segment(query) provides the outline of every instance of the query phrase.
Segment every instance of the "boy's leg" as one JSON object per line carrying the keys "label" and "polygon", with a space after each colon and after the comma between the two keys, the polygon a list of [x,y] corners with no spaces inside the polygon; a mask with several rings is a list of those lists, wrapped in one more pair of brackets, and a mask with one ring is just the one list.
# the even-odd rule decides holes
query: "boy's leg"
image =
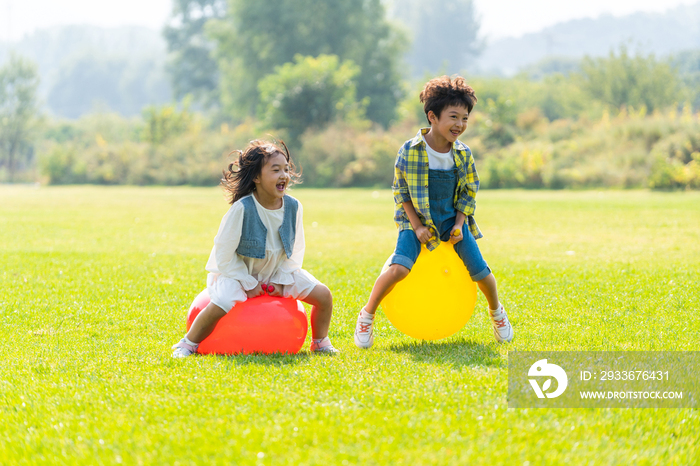
{"label": "boy's leg", "polygon": [[381,273],[375,282],[366,305],[362,308],[369,314],[375,314],[378,307],[383,299],[395,286],[399,282],[408,276],[410,270],[404,266],[399,264],[391,264],[388,269]]}
{"label": "boy's leg", "polygon": [[512,341],[514,335],[514,331],[503,306],[499,301],[498,297],[496,280],[493,274],[490,272],[488,276],[477,282],[479,288],[487,299],[489,306],[488,313],[493,327],[494,337],[499,343]]}
{"label": "boy's leg", "polygon": [[455,250],[464,263],[468,270],[472,279],[477,285],[486,298],[489,308],[489,315],[494,331],[494,338],[499,342],[510,342],[513,338],[514,334],[512,326],[509,321],[505,310],[499,300],[496,279],[484,259],[473,236],[465,223],[462,228],[463,240],[454,245]]}
{"label": "boy's leg", "polygon": [[375,314],[376,310],[383,299],[393,288],[398,282],[406,278],[414,264],[421,250],[421,244],[413,230],[403,230],[399,232],[395,251],[391,258],[391,264],[376,280],[367,303],[363,308],[368,314]]}
{"label": "boy's leg", "polygon": [[356,345],[360,348],[367,349],[373,346],[374,339],[373,326],[376,310],[383,299],[395,286],[398,282],[402,280],[408,275],[410,271],[407,267],[397,264],[391,264],[376,280],[367,303],[361,310],[357,318],[354,339]]}
{"label": "boy's leg", "polygon": [[479,280],[476,284],[484,295],[484,296],[489,304],[489,309],[497,309],[500,302],[498,299],[498,287],[496,283],[496,276],[495,278],[491,272],[486,277]]}
{"label": "boy's leg", "polygon": [[499,301],[497,289],[497,283],[493,273],[489,273],[486,277],[476,282],[479,288],[484,295],[488,303],[490,309],[498,309],[500,303]]}
{"label": "boy's leg", "polygon": [[376,280],[367,303],[361,310],[357,319],[354,337],[355,344],[361,348],[371,348],[374,339],[372,326],[377,308],[383,299],[394,287],[400,281],[408,275],[421,250],[421,244],[413,230],[404,230],[399,233],[396,249],[391,259],[391,264]]}

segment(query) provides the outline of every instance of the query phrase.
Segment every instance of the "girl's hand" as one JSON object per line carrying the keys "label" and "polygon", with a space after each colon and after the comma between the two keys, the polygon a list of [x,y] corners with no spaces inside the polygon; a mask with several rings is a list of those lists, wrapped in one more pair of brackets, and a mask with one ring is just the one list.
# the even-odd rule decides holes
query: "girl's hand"
{"label": "girl's hand", "polygon": [[422,244],[426,244],[430,239],[433,235],[431,230],[424,226],[422,226],[417,229],[415,229],[415,232],[418,239],[421,243]]}
{"label": "girl's hand", "polygon": [[246,294],[248,298],[252,298],[260,296],[264,294],[265,294],[262,287],[260,281],[255,288],[251,290],[246,290]]}
{"label": "girl's hand", "polygon": [[463,240],[463,235],[461,229],[462,228],[454,228],[451,234],[450,239],[450,243],[454,245],[455,244]]}
{"label": "girl's hand", "polygon": [[267,287],[267,294],[270,296],[274,296],[281,297],[283,296],[282,291],[282,285],[274,284],[270,283]]}

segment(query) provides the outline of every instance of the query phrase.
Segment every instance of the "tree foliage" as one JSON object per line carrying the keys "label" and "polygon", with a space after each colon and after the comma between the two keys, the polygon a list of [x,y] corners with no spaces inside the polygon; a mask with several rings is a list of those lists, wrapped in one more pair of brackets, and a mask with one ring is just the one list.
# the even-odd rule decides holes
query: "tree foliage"
{"label": "tree foliage", "polygon": [[681,52],[672,57],[670,62],[671,66],[677,73],[677,75],[682,84],[683,101],[692,103],[693,108],[700,109],[700,49],[694,49]]}
{"label": "tree foliage", "polygon": [[351,60],[362,69],[357,80],[357,95],[360,100],[368,98],[366,113],[371,120],[387,125],[395,116],[396,105],[401,95],[401,81],[398,70],[401,47],[400,37],[385,19],[383,6],[380,0],[351,0],[337,1],[315,0],[231,0],[227,19],[215,23],[210,31],[217,41],[217,50],[222,72],[222,101],[229,112],[240,117],[255,113],[259,100],[256,84],[278,67],[292,61],[297,53],[304,56],[337,55],[341,61]]}
{"label": "tree foliage", "polygon": [[170,74],[174,95],[178,99],[190,94],[201,103],[206,106],[216,105],[218,98],[219,68],[213,53],[216,44],[206,34],[206,25],[210,20],[224,17],[226,9],[226,0],[173,0],[173,10],[170,21],[164,28],[163,33],[168,45],[168,70]]}
{"label": "tree foliage", "polygon": [[0,68],[0,162],[7,167],[10,181],[13,181],[19,164],[24,161],[23,159],[31,155],[32,143],[31,135],[37,121],[38,115],[37,91],[39,80],[37,69],[35,64],[23,58],[13,55],[7,63]]}
{"label": "tree foliage", "polygon": [[674,103],[679,97],[679,83],[669,64],[665,62],[657,61],[653,55],[645,57],[640,55],[632,56],[628,55],[627,48],[622,46],[617,56],[613,51],[607,58],[584,58],[581,67],[586,90],[594,97],[613,107],[618,109],[624,106],[631,106],[636,108],[645,107],[648,111],[663,108]]}
{"label": "tree foliage", "polygon": [[336,55],[321,55],[316,58],[297,55],[294,63],[287,63],[263,79],[259,84],[260,96],[260,115],[269,128],[287,129],[291,138],[295,141],[308,127],[322,128],[339,117],[346,116],[359,110],[356,100],[356,80],[360,69],[351,61],[340,62]]}

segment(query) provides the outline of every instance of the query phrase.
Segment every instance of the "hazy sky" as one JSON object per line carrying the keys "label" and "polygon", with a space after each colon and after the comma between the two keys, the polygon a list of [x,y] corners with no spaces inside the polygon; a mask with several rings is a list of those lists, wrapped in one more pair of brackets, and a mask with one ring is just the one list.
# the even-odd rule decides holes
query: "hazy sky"
{"label": "hazy sky", "polygon": [[[104,2],[97,0],[0,0],[0,41],[16,40],[38,28],[56,25],[79,24],[91,24],[101,26],[139,25],[160,29],[170,13],[171,0],[120,0],[116,2]],[[660,12],[682,4],[693,4],[700,0],[578,0],[474,0],[482,23],[482,33],[492,38],[521,35],[528,32],[534,32],[558,22],[576,18],[595,17],[606,13],[619,16],[639,11]],[[435,0],[437,6],[441,0]]]}

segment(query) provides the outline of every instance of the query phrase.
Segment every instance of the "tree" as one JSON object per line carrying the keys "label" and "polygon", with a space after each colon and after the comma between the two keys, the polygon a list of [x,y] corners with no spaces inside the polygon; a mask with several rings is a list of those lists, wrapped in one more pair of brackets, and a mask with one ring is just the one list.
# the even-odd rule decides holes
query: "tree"
{"label": "tree", "polygon": [[10,181],[13,181],[19,164],[23,158],[31,154],[31,134],[38,120],[37,90],[39,83],[39,79],[36,65],[28,60],[17,56],[12,55],[7,63],[0,68],[0,152],[1,162],[6,165]]}
{"label": "tree", "polygon": [[398,69],[402,48],[401,37],[385,19],[383,6],[380,0],[265,0],[230,0],[228,17],[213,24],[210,32],[217,42],[216,50],[222,74],[222,103],[231,114],[241,117],[256,113],[258,102],[257,84],[277,67],[292,61],[297,53],[304,56],[337,55],[340,61],[351,60],[362,69],[357,79],[357,99],[368,99],[366,115],[372,120],[387,126],[395,116],[396,107],[402,93]]}
{"label": "tree", "polygon": [[676,70],[679,80],[683,83],[684,101],[688,101],[692,103],[693,107],[696,111],[700,108],[700,50],[696,49],[692,49],[677,53],[671,60],[671,67]]}
{"label": "tree", "polygon": [[619,109],[624,106],[640,107],[644,106],[649,111],[675,104],[679,96],[679,82],[669,64],[657,61],[653,55],[646,57],[640,55],[630,56],[627,52],[626,47],[622,46],[618,56],[613,52],[606,58],[596,58],[584,57],[581,66],[585,89],[594,97],[609,105]]}
{"label": "tree", "polygon": [[196,100],[206,106],[218,104],[219,69],[216,60],[212,55],[215,45],[206,35],[206,25],[210,20],[224,17],[226,9],[226,0],[174,0],[172,15],[168,25],[163,29],[163,34],[167,42],[169,55],[167,68],[171,76],[171,81],[175,97],[179,99],[190,93]]}
{"label": "tree", "polygon": [[299,136],[309,127],[321,128],[334,121],[338,115],[344,115],[357,109],[355,80],[360,70],[351,60],[340,63],[336,55],[321,55],[316,58],[297,55],[294,63],[287,63],[263,79],[259,84],[260,94],[260,114],[269,127],[279,129],[287,129],[292,140],[296,143]]}

